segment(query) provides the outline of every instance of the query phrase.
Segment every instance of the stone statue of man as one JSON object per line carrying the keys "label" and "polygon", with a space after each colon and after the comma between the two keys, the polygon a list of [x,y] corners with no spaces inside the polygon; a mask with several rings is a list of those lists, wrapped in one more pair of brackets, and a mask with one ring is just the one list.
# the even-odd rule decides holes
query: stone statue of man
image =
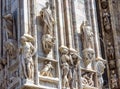
{"label": "stone statue of man", "polygon": [[32,58],[35,53],[35,47],[33,46],[31,41],[34,41],[34,38],[31,36],[27,34],[24,34],[21,38],[21,46],[20,51],[22,58],[22,62],[23,70],[25,77],[25,78],[32,79],[33,77],[33,66],[34,68],[33,62],[33,58]]}
{"label": "stone statue of man", "polygon": [[41,10],[40,13],[40,17],[44,23],[44,34],[48,34],[52,35],[53,26],[54,22],[53,16],[52,16],[49,3],[47,1],[46,6],[46,7]]}
{"label": "stone statue of man", "polygon": [[83,49],[88,48],[93,48],[93,44],[94,46],[93,41],[93,36],[94,36],[91,26],[88,25],[87,21],[84,21],[81,26],[81,31],[83,44]]}

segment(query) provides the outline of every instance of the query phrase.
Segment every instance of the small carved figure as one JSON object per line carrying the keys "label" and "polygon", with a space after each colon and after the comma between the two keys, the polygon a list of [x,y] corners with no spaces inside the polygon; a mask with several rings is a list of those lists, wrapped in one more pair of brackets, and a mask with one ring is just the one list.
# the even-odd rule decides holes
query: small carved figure
{"label": "small carved figure", "polygon": [[107,54],[109,59],[112,60],[113,59],[114,61],[114,49],[111,42],[107,42]]}
{"label": "small carved figure", "polygon": [[96,58],[98,59],[96,65],[97,73],[98,79],[99,89],[102,89],[104,81],[102,76],[104,72],[105,66],[106,61],[101,58]]}
{"label": "small carved figure", "polygon": [[6,25],[6,28],[7,32],[6,30],[7,38],[12,38],[13,36],[13,25],[14,27],[13,22],[14,22],[12,14],[8,14],[4,16],[3,15],[3,19],[4,19],[6,23],[5,27]]}
{"label": "small carved figure", "polygon": [[76,82],[78,81],[77,76],[77,71],[81,58],[78,54],[78,52],[74,49],[70,48],[70,54],[72,61],[71,65],[70,66],[69,79],[70,83],[70,87],[71,89],[76,88]]}
{"label": "small carved figure", "polygon": [[7,62],[5,58],[0,58],[0,72],[7,64]]}
{"label": "small carved figure", "polygon": [[17,45],[15,40],[9,39],[5,42],[5,48],[7,56],[8,57],[10,58],[8,59],[15,59],[17,55]]}
{"label": "small carved figure", "polygon": [[110,32],[110,27],[111,29],[110,22],[110,16],[108,12],[107,13],[107,9],[104,9],[103,12],[103,17],[104,27],[106,32]]}
{"label": "small carved figure", "polygon": [[83,49],[88,48],[93,48],[93,44],[94,46],[93,42],[93,38],[94,36],[91,26],[88,25],[87,21],[83,21],[82,25],[81,26],[81,30],[82,34],[81,32],[83,44]]}
{"label": "small carved figure", "polygon": [[49,53],[54,45],[54,40],[56,39],[49,34],[46,34],[42,36],[42,43],[44,52],[47,54]]}
{"label": "small carved figure", "polygon": [[68,77],[69,77],[70,68],[69,68],[72,61],[69,55],[69,49],[65,46],[61,46],[59,49],[62,56],[61,55],[61,59],[62,65],[61,63],[62,67],[62,73],[63,71],[62,76],[63,79],[62,80],[63,85],[63,89],[69,88],[69,81]]}
{"label": "small carved figure", "polygon": [[50,5],[47,1],[46,6],[46,7],[41,10],[40,13],[40,17],[44,23],[44,29],[43,27],[44,31],[44,34],[48,34],[52,35],[52,32],[54,23],[54,19],[51,13],[50,6]]}
{"label": "small carved figure", "polygon": [[63,89],[65,89],[69,87],[69,85],[68,75],[69,71],[69,66],[67,62],[66,62],[62,64],[62,69],[63,73],[62,76],[63,76],[62,79],[63,77],[62,81]]}
{"label": "small carved figure", "polygon": [[95,54],[94,50],[90,48],[86,48],[88,49],[84,49],[83,52],[84,63],[86,68],[90,69],[92,68],[88,68],[88,65],[92,65],[91,64],[94,58],[94,54]]}
{"label": "small carved figure", "polygon": [[33,64],[33,58],[32,58],[34,55],[36,51],[35,47],[32,45],[32,43],[34,40],[34,39],[31,35],[25,34],[21,37],[21,46],[20,51],[22,58],[22,62],[23,70],[25,77],[25,78],[32,79],[33,77],[33,72],[34,74],[33,69],[34,65]]}
{"label": "small carved figure", "polygon": [[43,76],[53,77],[52,73],[52,69],[54,69],[54,68],[51,63],[52,62],[49,62],[45,63],[45,65],[43,69],[41,70],[40,74]]}

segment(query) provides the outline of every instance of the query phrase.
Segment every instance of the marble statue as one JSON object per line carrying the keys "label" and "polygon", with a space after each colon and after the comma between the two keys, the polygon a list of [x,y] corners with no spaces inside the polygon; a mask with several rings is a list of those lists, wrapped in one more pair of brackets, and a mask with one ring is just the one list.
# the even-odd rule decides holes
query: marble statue
{"label": "marble statue", "polygon": [[46,63],[45,62],[44,68],[41,70],[40,75],[43,76],[53,77],[52,73],[52,69],[54,69],[54,67],[53,67],[51,62],[50,61]]}
{"label": "marble statue", "polygon": [[44,31],[44,34],[48,34],[52,35],[53,27],[54,23],[54,19],[51,12],[50,7],[50,5],[47,1],[46,6],[46,7],[41,10],[40,13],[40,17],[41,19],[44,23],[44,29],[43,27]]}
{"label": "marble statue", "polygon": [[24,34],[21,38],[21,46],[20,51],[22,59],[21,61],[22,61],[23,72],[26,79],[32,79],[33,77],[34,72],[33,71],[34,65],[33,60],[32,56],[33,57],[36,51],[35,47],[32,45],[32,42],[34,42],[34,38],[30,35],[28,34]]}
{"label": "marble statue", "polygon": [[83,45],[83,49],[89,48],[93,48],[93,44],[94,46],[93,41],[94,34],[91,27],[91,26],[88,25],[87,21],[84,21],[81,26],[81,32]]}
{"label": "marble statue", "polygon": [[6,14],[8,15],[4,15],[3,18],[5,21],[6,25],[4,26],[6,26],[6,30],[7,38],[12,38],[13,36],[13,29],[14,23],[12,22],[14,22],[12,14]]}
{"label": "marble statue", "polygon": [[64,89],[69,88],[69,78],[68,80],[69,72],[69,65],[71,60],[69,56],[69,50],[66,46],[62,46],[59,48],[61,55],[61,59],[62,65],[61,63],[62,69],[62,79],[63,77],[62,82],[62,88]]}
{"label": "marble statue", "polygon": [[98,59],[96,65],[97,73],[98,79],[99,89],[102,89],[104,81],[102,76],[104,72],[106,61],[101,58],[96,58]]}
{"label": "marble statue", "polygon": [[88,66],[91,65],[93,60],[94,60],[95,54],[94,50],[90,48],[86,48],[88,49],[84,49],[83,52],[83,59],[85,60],[83,60],[86,68],[91,69],[92,69],[92,66]]}
{"label": "marble statue", "polygon": [[54,45],[54,42],[55,38],[49,34],[46,34],[42,36],[42,44],[44,52],[47,54],[49,53]]}
{"label": "marble statue", "polygon": [[70,75],[69,79],[70,83],[70,88],[72,89],[76,88],[76,81],[78,80],[77,77],[77,70],[80,63],[81,58],[78,54],[78,52],[74,49],[70,48],[70,55],[72,60],[72,64],[70,66],[70,71],[69,75]]}

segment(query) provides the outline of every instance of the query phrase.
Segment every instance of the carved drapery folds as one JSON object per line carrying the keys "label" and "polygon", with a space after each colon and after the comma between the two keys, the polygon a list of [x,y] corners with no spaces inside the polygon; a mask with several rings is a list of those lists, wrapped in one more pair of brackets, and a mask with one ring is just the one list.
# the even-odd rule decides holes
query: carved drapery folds
{"label": "carved drapery folds", "polygon": [[78,55],[77,51],[73,49],[69,49],[65,46],[61,46],[59,49],[61,54],[61,61],[62,65],[61,63],[62,69],[62,79],[63,77],[62,82],[62,88],[64,89],[68,88],[73,89],[78,88],[76,86],[78,85],[76,85],[78,80],[77,76],[77,72],[81,57]]}
{"label": "carved drapery folds", "polygon": [[54,41],[55,39],[52,34],[53,30],[54,23],[54,19],[51,12],[49,3],[47,1],[46,5],[47,6],[43,8],[40,12],[40,19],[41,21],[40,22],[44,24],[42,24],[43,26],[43,34],[42,39],[43,51],[46,53],[44,54],[48,54],[51,50],[54,45]]}
{"label": "carved drapery folds", "polygon": [[33,79],[34,70],[33,72],[34,69],[34,65],[33,60],[32,56],[33,57],[36,51],[34,50],[36,50],[32,43],[33,41],[34,43],[34,39],[31,35],[27,34],[24,34],[21,38],[21,44],[20,51],[22,64],[23,70],[24,75],[25,79],[31,79],[29,80]]}
{"label": "carved drapery folds", "polygon": [[14,34],[13,35],[14,26],[14,22],[13,15],[11,14],[6,14],[8,15],[4,15],[3,18],[5,21],[6,34],[7,39],[13,38]]}

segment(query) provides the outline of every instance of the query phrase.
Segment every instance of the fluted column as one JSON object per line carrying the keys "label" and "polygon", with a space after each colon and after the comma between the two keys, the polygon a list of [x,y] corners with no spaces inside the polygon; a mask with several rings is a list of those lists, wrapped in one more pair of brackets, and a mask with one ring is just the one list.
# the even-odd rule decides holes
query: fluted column
{"label": "fluted column", "polygon": [[69,0],[63,0],[64,4],[65,12],[64,10],[64,15],[65,19],[64,17],[65,21],[65,27],[67,38],[66,36],[67,40],[66,38],[67,46],[70,48],[72,48],[72,39],[71,28],[70,24],[71,24],[70,18],[70,14],[69,9],[70,8],[69,5]]}
{"label": "fluted column", "polygon": [[63,16],[62,5],[62,1],[60,0],[56,0],[57,8],[56,6],[57,10],[58,15],[57,13],[58,20],[58,24],[57,22],[58,26],[58,30],[60,33],[59,32],[60,38],[60,45],[65,45],[64,34],[63,20]]}
{"label": "fluted column", "polygon": [[38,50],[37,39],[37,23],[36,18],[37,14],[36,7],[36,2],[37,4],[36,0],[31,0],[31,2],[33,9],[32,14],[33,12],[33,30],[32,28],[33,32],[33,35],[35,39],[34,46],[36,50],[36,52],[34,58],[34,65],[35,63],[34,68],[34,81],[36,85],[39,85],[39,79],[38,74],[39,76],[38,71],[38,55],[37,48]]}

